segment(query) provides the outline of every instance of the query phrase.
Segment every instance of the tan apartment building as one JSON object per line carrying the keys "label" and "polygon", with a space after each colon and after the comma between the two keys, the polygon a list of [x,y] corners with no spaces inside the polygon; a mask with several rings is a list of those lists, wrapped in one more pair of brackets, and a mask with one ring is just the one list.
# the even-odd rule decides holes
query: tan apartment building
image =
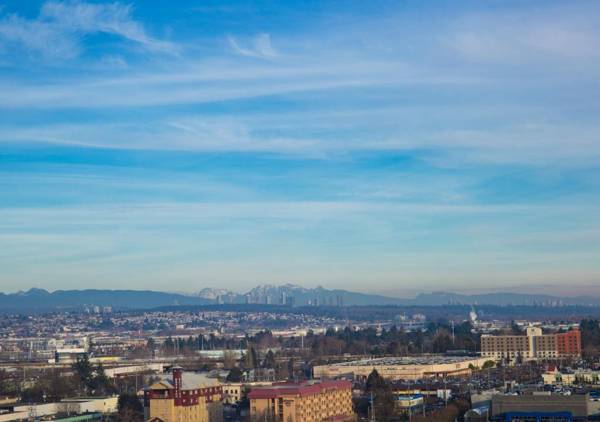
{"label": "tan apartment building", "polygon": [[294,422],[355,421],[355,416],[352,409],[352,383],[344,380],[331,380],[318,382],[273,384],[272,386],[253,389],[248,395],[250,402],[250,412],[252,421],[274,420],[284,422]]}
{"label": "tan apartment building", "polygon": [[230,383],[222,384],[223,396],[223,403],[228,404],[233,404],[239,402],[244,397],[245,391],[245,386],[241,383]]}

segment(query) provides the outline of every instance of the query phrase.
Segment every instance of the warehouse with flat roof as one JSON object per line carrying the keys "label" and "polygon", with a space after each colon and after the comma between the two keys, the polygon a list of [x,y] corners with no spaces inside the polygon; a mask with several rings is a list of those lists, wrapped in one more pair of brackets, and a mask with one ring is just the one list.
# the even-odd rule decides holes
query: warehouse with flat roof
{"label": "warehouse with flat roof", "polygon": [[447,356],[430,355],[417,357],[392,357],[360,360],[317,366],[313,370],[313,377],[323,379],[346,377],[351,377],[355,379],[366,379],[374,369],[383,377],[392,380],[415,380],[434,377],[450,377],[470,374],[473,368],[480,368],[491,358],[473,357]]}

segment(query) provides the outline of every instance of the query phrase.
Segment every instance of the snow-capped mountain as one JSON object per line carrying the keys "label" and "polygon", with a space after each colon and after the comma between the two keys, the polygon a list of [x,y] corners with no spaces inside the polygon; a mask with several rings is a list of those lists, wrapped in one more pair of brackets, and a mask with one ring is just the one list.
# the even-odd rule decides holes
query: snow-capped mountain
{"label": "snow-capped mountain", "polygon": [[231,290],[215,288],[204,288],[198,292],[195,296],[206,299],[216,300],[220,297],[228,296],[232,295],[237,296],[237,294]]}
{"label": "snow-capped mountain", "polygon": [[307,288],[290,283],[281,285],[267,284],[258,285],[242,295],[228,290],[206,288],[200,291],[196,296],[217,301],[221,303],[238,303],[283,305],[304,306],[309,305],[316,306],[321,305],[330,306],[384,304],[398,304],[402,300],[394,298],[351,292],[344,290],[330,290],[319,286],[315,288]]}

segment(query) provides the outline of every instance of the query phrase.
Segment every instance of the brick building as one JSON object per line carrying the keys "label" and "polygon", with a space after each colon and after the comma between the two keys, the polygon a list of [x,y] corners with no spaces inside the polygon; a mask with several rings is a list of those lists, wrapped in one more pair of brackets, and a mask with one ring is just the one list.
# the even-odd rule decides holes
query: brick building
{"label": "brick building", "polygon": [[252,390],[248,395],[250,402],[250,412],[252,421],[275,420],[286,422],[354,421],[355,417],[352,408],[351,382],[342,380],[307,383],[287,383],[275,384],[270,387],[257,388]]}
{"label": "brick building", "polygon": [[174,367],[171,372],[171,377],[166,376],[148,388],[145,392],[145,406],[149,418],[156,418],[165,422],[222,422],[223,418],[222,398],[223,394],[222,388],[217,380],[211,379],[199,374],[191,373],[184,373],[181,367]]}

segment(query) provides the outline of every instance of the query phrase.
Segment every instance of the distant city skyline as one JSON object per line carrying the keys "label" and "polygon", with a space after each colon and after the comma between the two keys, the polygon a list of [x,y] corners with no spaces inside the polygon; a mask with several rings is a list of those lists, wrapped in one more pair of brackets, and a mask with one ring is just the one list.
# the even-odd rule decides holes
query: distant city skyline
{"label": "distant city skyline", "polygon": [[442,1],[420,2],[384,1],[178,2],[28,1],[9,0],[0,5],[0,287],[7,292],[30,289],[140,289],[189,292],[211,287],[243,291],[256,285],[290,283],[406,297],[429,291],[469,292],[510,291],[573,295],[600,294],[600,96],[599,3],[590,1]]}

